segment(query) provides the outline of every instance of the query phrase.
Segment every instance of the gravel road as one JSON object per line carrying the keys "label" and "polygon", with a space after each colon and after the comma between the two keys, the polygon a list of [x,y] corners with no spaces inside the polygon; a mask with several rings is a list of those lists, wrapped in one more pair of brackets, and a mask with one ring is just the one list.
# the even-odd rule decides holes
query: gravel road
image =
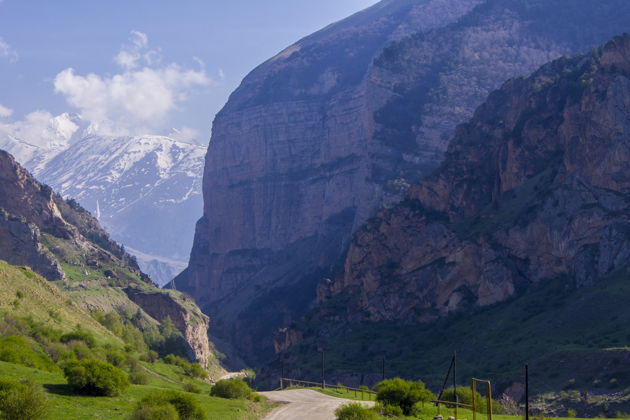
{"label": "gravel road", "polygon": [[[286,403],[269,414],[264,420],[335,420],[334,412],[338,407],[352,401],[328,396],[312,390],[288,390],[286,391],[262,392],[260,394],[273,401]],[[373,402],[364,402],[365,406],[373,405]]]}

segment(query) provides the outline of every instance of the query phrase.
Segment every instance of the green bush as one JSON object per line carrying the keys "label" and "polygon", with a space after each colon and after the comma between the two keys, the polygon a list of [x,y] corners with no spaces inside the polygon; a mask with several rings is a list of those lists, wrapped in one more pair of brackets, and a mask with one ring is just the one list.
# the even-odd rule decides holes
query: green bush
{"label": "green bush", "polygon": [[25,338],[16,336],[11,336],[0,338],[0,361],[3,361],[52,372],[58,371],[58,368],[49,356],[42,352],[35,351]]}
{"label": "green bush", "polygon": [[382,416],[389,417],[402,417],[404,414],[401,408],[402,407],[389,405],[387,406],[380,406],[376,409]]}
{"label": "green bush", "polygon": [[[150,420],[161,419],[168,420],[172,419],[189,420],[203,420],[206,418],[202,408],[198,402],[193,396],[181,392],[169,390],[162,390],[153,392],[142,399],[138,404],[132,416],[132,420],[137,420],[152,419]],[[168,409],[164,409],[165,406],[172,406],[177,414],[174,418],[170,412],[171,417],[157,417],[155,415],[160,415],[167,416]],[[147,416],[147,413],[156,413],[153,417]]]}
{"label": "green bush", "polygon": [[183,390],[190,393],[194,393],[198,394],[202,393],[202,389],[199,385],[192,383],[187,383],[183,385]]}
{"label": "green bush", "polygon": [[63,334],[60,338],[61,343],[67,343],[73,341],[81,341],[91,348],[95,347],[96,341],[94,337],[90,332],[82,330],[76,330],[69,333]]}
{"label": "green bush", "polygon": [[145,373],[141,371],[132,371],[129,375],[129,379],[132,384],[139,385],[147,385],[149,382],[149,376]]}
{"label": "green bush", "polygon": [[395,378],[380,382],[375,388],[377,392],[376,400],[380,402],[383,406],[396,406],[401,408],[405,416],[413,415],[416,407],[416,403],[429,401],[435,398],[434,394],[430,390],[426,389],[424,383],[420,381],[414,382],[410,381],[406,381],[400,378]]}
{"label": "green bush", "polygon": [[174,406],[171,404],[162,404],[162,405],[138,407],[131,415],[130,420],[180,420],[178,413]]}
{"label": "green bush", "polygon": [[141,360],[142,360],[149,363],[154,363],[158,361],[159,356],[157,352],[153,350],[149,350],[141,356]]}
{"label": "green bush", "polygon": [[126,365],[127,360],[127,356],[123,353],[118,350],[114,349],[109,349],[106,353],[105,357],[107,362],[117,367],[122,368]]}
{"label": "green bush", "polygon": [[27,381],[18,382],[14,380],[0,380],[0,420],[38,420],[44,418],[47,408],[47,402],[45,394],[42,387],[31,382]]}
{"label": "green bush", "polygon": [[181,367],[186,375],[195,378],[206,379],[208,375],[207,373],[199,363],[191,363],[183,357],[172,354],[170,354],[164,357],[164,363],[170,364]]}
{"label": "green bush", "polygon": [[233,399],[240,399],[251,398],[253,391],[245,381],[239,378],[235,378],[237,379],[223,380],[218,381],[211,389],[210,395],[222,398]]}
{"label": "green bush", "polygon": [[[454,393],[452,388],[445,390],[442,395],[441,400],[446,401],[455,401],[454,395],[457,394],[457,402],[470,405],[472,404],[472,391],[470,387],[456,387]],[[486,398],[482,396],[479,392],[475,391],[476,411],[479,412],[487,412],[486,404]],[[497,413],[500,411],[499,406],[497,402],[493,402],[493,412]]]}
{"label": "green bush", "polygon": [[85,360],[69,362],[64,368],[64,373],[69,385],[73,387],[77,393],[100,396],[114,396],[119,395],[129,387],[130,383],[126,373],[110,364],[96,359],[85,359]]}
{"label": "green bush", "polygon": [[339,420],[378,420],[378,416],[373,410],[369,409],[358,403],[351,403],[340,407],[335,411],[336,419]]}

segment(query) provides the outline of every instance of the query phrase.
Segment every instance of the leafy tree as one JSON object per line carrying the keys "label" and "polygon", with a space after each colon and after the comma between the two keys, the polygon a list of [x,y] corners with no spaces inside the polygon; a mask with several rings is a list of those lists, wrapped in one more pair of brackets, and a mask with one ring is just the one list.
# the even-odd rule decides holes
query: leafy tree
{"label": "leafy tree", "polygon": [[[187,420],[204,420],[206,417],[198,401],[191,395],[176,391],[170,390],[154,391],[142,399],[138,404],[132,416],[132,420],[158,420],[170,420],[174,419]],[[174,418],[171,410],[165,407],[170,406],[174,408],[176,416]]]}
{"label": "leafy tree", "polygon": [[0,420],[38,420],[44,418],[47,410],[47,399],[42,387],[29,381],[24,381],[20,382],[8,379],[10,380],[0,380]]}
{"label": "leafy tree", "polygon": [[108,363],[95,359],[86,359],[79,361],[74,361],[67,364],[64,368],[64,373],[69,384],[79,393],[90,395],[103,396],[114,396],[119,395],[128,388],[130,384],[127,374],[123,371]]}
{"label": "leafy tree", "polygon": [[400,407],[405,415],[412,415],[415,410],[415,405],[420,402],[428,402],[436,397],[430,390],[426,389],[424,383],[420,381],[407,381],[400,378],[395,378],[382,381],[376,387],[377,395],[376,400],[385,406],[396,406]]}
{"label": "leafy tree", "polygon": [[222,398],[235,399],[240,399],[251,398],[253,394],[253,391],[245,381],[239,378],[235,378],[237,379],[223,380],[218,381],[211,389],[210,395]]}

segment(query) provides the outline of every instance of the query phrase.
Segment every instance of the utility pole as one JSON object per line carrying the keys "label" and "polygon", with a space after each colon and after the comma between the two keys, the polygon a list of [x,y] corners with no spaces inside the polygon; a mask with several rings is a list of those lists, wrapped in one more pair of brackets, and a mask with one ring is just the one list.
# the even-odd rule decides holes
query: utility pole
{"label": "utility pole", "polygon": [[322,387],[324,390],[325,388],[325,353],[323,349],[322,348],[321,369]]}
{"label": "utility pole", "polygon": [[283,383],[284,379],[284,358],[282,358],[281,363],[281,371],[280,386],[281,390],[284,389]]}
{"label": "utility pole", "polygon": [[383,357],[382,360],[382,379],[384,382],[385,378],[385,357]]}
{"label": "utility pole", "polygon": [[528,366],[526,363],[525,368],[525,420],[529,420],[529,385],[528,370]]}
{"label": "utility pole", "polygon": [[455,420],[457,420],[458,410],[458,397],[456,389],[456,371],[457,355],[455,350],[453,357],[453,388],[455,405],[454,406],[454,414]]}

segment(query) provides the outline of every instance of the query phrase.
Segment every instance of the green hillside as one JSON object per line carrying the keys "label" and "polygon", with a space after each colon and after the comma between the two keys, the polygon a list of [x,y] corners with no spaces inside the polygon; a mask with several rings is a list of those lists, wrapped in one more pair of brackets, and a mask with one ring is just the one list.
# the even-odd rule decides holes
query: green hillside
{"label": "green hillside", "polygon": [[[31,381],[42,386],[48,401],[46,419],[127,419],[140,399],[157,390],[176,390],[191,395],[200,404],[208,420],[237,419],[256,419],[272,407],[270,403],[245,400],[231,400],[209,397],[211,386],[204,378],[208,373],[183,358],[169,356],[161,359],[151,348],[153,341],[169,341],[168,334],[174,334],[175,329],[172,325],[170,333],[161,325],[136,326],[112,312],[97,310],[91,313],[79,306],[63,291],[26,267],[14,267],[0,260],[0,381],[10,379]],[[125,372],[132,383],[131,387],[120,395],[111,397],[79,395],[67,382],[63,369],[71,362],[94,359],[107,362]],[[109,300],[114,289],[103,287]],[[175,342],[173,349],[179,348]]]}

